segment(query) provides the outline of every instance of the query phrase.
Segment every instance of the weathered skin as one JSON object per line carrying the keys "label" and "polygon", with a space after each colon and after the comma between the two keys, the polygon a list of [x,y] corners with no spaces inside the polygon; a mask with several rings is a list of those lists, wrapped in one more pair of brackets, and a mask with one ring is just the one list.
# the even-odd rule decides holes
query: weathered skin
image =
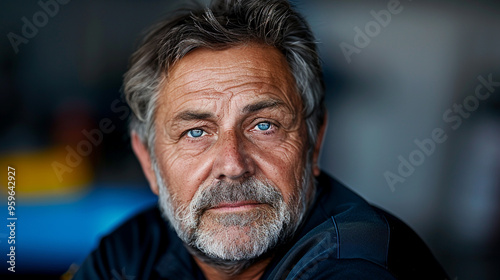
{"label": "weathered skin", "polygon": [[[268,181],[280,191],[287,203],[292,194],[297,194],[302,183],[302,177],[305,166],[307,138],[305,122],[302,115],[302,102],[295,88],[295,83],[284,56],[276,48],[252,43],[221,50],[196,49],[177,62],[169,72],[158,100],[155,117],[156,139],[154,149],[162,175],[171,194],[179,203],[187,205],[197,191],[219,180],[240,182],[249,177],[253,176],[263,181]],[[147,153],[137,138],[133,136],[134,149],[142,165],[153,191],[158,195],[158,187]],[[256,207],[265,207],[251,202],[242,202],[235,205],[226,205],[208,210],[213,214],[223,215],[241,211],[251,211]],[[263,273],[267,260],[256,264],[237,278],[257,279]],[[226,278],[221,273],[197,260],[207,277]],[[232,236],[244,236],[243,232],[231,232]],[[271,124],[267,130],[267,124],[259,127],[258,123]]]}

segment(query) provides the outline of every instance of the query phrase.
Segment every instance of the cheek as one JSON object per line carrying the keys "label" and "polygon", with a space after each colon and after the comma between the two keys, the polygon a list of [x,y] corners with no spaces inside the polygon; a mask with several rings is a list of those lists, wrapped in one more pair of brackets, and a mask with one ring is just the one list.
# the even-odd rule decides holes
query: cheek
{"label": "cheek", "polygon": [[176,198],[184,203],[188,203],[192,198],[199,187],[203,182],[209,162],[200,160],[199,157],[196,157],[184,151],[179,150],[178,146],[159,142],[156,146],[156,152],[159,168],[171,194],[176,196]]}
{"label": "cheek", "polygon": [[298,137],[294,138],[277,145],[261,148],[261,153],[254,153],[255,157],[255,161],[265,178],[273,182],[280,190],[285,198],[298,189],[302,183],[302,176],[305,164],[304,141]]}

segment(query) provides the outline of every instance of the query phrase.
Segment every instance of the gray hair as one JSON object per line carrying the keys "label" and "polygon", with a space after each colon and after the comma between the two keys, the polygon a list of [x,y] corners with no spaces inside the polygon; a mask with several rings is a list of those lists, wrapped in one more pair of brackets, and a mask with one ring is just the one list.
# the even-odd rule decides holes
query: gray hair
{"label": "gray hair", "polygon": [[256,42],[275,47],[282,52],[286,59],[296,82],[296,88],[302,99],[304,111],[302,112],[306,121],[309,145],[308,156],[312,155],[317,138],[318,130],[323,121],[325,112],[324,105],[324,87],[321,68],[314,37],[305,19],[291,8],[287,0],[215,0],[206,9],[198,5],[190,8],[179,10],[172,16],[152,26],[136,52],[132,55],[130,67],[124,78],[124,91],[125,97],[134,114],[131,115],[130,126],[131,131],[135,131],[153,155],[155,136],[154,123],[156,104],[161,86],[168,80],[167,74],[172,65],[196,48],[206,48],[216,50],[224,49],[250,42]]}

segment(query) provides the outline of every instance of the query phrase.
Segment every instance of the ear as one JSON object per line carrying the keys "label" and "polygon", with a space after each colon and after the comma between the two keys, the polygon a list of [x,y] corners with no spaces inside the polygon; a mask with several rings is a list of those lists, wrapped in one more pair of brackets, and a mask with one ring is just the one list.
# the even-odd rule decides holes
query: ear
{"label": "ear", "polygon": [[323,122],[319,129],[317,138],[313,154],[313,172],[314,176],[318,176],[321,172],[318,162],[320,153],[326,130],[327,124],[327,112],[325,111]]}
{"label": "ear", "polygon": [[142,141],[141,141],[139,136],[133,131],[131,135],[132,148],[139,161],[146,178],[150,185],[152,192],[158,195],[158,186],[156,181],[156,177],[155,175],[149,153],[146,147]]}

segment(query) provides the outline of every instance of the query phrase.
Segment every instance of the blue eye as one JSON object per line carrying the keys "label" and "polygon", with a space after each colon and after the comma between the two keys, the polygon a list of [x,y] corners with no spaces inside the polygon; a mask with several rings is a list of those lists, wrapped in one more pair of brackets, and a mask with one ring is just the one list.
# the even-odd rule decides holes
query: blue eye
{"label": "blue eye", "polygon": [[259,130],[263,131],[268,130],[271,126],[272,125],[268,122],[260,122],[262,123],[258,123],[256,126]]}
{"label": "blue eye", "polygon": [[206,132],[201,129],[191,129],[193,130],[189,130],[187,134],[188,134],[189,137],[196,138],[203,136],[205,133]]}

